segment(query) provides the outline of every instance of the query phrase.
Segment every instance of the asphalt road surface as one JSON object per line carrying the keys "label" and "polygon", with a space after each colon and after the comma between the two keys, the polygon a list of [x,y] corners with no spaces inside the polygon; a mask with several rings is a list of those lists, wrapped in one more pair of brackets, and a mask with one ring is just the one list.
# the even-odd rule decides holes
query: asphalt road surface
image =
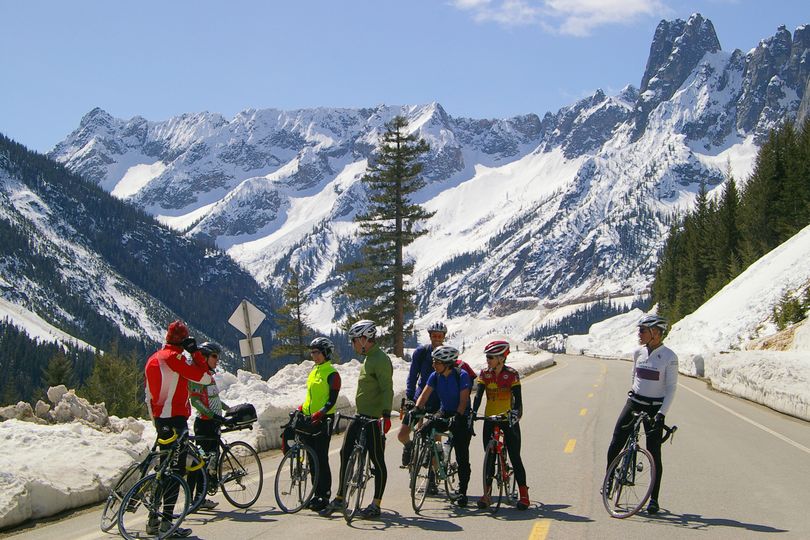
{"label": "asphalt road surface", "polygon": [[[214,498],[220,502],[218,509],[189,516],[182,525],[193,528],[192,538],[239,540],[257,538],[320,539],[348,537],[398,539],[435,538],[437,534],[486,539],[643,539],[698,538],[706,539],[777,538],[810,538],[810,424],[711,390],[703,381],[682,377],[666,423],[680,426],[673,443],[663,446],[664,474],[660,500],[662,512],[654,517],[643,512],[623,521],[607,516],[598,491],[605,468],[606,451],[616,418],[623,405],[631,378],[630,362],[557,355],[557,365],[523,379],[524,415],[521,425],[523,441],[522,456],[527,469],[532,505],[526,512],[504,507],[495,515],[475,509],[475,501],[481,493],[482,436],[472,438],[471,507],[459,510],[442,498],[429,498],[419,516],[411,508],[406,470],[399,469],[401,446],[395,438],[396,422],[388,436],[386,455],[389,477],[380,520],[353,522],[349,527],[341,517],[322,518],[307,510],[288,516],[277,510],[273,494],[273,483],[280,453],[271,451],[263,455],[265,482],[262,496],[252,509],[236,512],[220,494]],[[118,535],[99,532],[101,505],[58,519],[27,526],[0,536],[18,539],[82,539],[113,538]],[[331,466],[336,483],[341,436],[332,439]]]}

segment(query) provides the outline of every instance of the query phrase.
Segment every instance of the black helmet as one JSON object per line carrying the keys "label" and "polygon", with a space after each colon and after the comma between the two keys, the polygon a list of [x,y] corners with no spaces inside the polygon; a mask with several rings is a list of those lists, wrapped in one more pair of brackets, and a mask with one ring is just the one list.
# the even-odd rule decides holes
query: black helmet
{"label": "black helmet", "polygon": [[319,351],[324,355],[327,360],[331,360],[335,349],[334,345],[331,340],[325,337],[318,337],[313,339],[309,347],[311,349],[315,349]]}
{"label": "black helmet", "polygon": [[207,357],[213,354],[220,355],[222,351],[221,346],[214,342],[203,342],[198,348],[203,355]]}

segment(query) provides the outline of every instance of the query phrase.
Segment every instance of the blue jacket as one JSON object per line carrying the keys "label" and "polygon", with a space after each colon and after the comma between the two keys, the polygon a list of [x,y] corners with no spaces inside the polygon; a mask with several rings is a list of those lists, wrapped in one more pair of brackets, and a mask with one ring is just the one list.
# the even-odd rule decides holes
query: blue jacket
{"label": "blue jacket", "polygon": [[[406,386],[406,398],[413,401],[416,401],[427,383],[428,378],[434,371],[432,363],[432,345],[419,345],[413,354]],[[438,397],[435,391],[429,398],[427,406],[428,410],[434,410],[438,409],[439,403]]]}

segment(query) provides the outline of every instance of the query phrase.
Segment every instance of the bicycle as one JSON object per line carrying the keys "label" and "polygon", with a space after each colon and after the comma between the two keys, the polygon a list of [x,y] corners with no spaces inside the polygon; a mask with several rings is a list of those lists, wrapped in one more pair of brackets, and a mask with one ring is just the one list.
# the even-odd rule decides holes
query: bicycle
{"label": "bicycle", "polygon": [[[190,504],[189,487],[185,480],[174,472],[182,452],[190,446],[188,432],[178,436],[176,431],[170,439],[157,439],[157,444],[164,446],[171,445],[167,450],[153,450],[146,460],[160,458],[154,473],[149,474],[138,480],[126,493],[120,503],[117,518],[118,528],[121,535],[128,540],[147,537],[165,538],[171,536],[180,525],[187,514]],[[166,513],[166,498],[170,504],[173,497],[173,512]]]}
{"label": "bicycle", "polygon": [[[633,412],[635,418],[632,431],[622,450],[613,460],[607,469],[602,485],[601,493],[604,506],[611,517],[622,519],[635,515],[644,505],[649,498],[653,489],[657,473],[652,455],[648,450],[639,446],[639,434],[641,426],[650,417],[645,411]],[[672,436],[678,428],[663,426],[665,434],[661,441],[662,444]]]}
{"label": "bicycle", "polygon": [[[497,512],[505,495],[507,500],[512,504],[516,504],[519,498],[516,480],[513,469],[509,461],[502,425],[507,424],[511,427],[517,423],[517,415],[511,411],[506,414],[487,416],[473,416],[474,421],[481,420],[493,422],[493,432],[490,440],[485,448],[485,457],[483,467],[483,474],[485,488],[490,485],[491,500],[489,508],[493,514]],[[497,497],[493,488],[493,481],[497,487]]]}
{"label": "bicycle", "polygon": [[[419,513],[427,496],[432,472],[436,481],[444,480],[445,490],[451,502],[457,500],[458,480],[458,466],[455,460],[454,450],[452,444],[452,434],[437,430],[435,422],[444,420],[441,416],[429,414],[418,415],[429,422],[415,433],[410,468],[410,486],[412,505],[415,512]],[[418,419],[416,413],[412,410],[410,419],[414,424]],[[442,442],[436,438],[446,437],[446,441]]]}
{"label": "bicycle", "polygon": [[[282,511],[286,513],[296,513],[306,506],[312,498],[317,486],[319,467],[318,459],[313,448],[303,442],[300,437],[301,434],[311,434],[300,428],[306,425],[311,425],[301,411],[295,411],[287,424],[281,426],[282,430],[289,429],[294,433],[294,442],[285,453],[278,467],[275,482],[275,498]],[[324,424],[323,429],[329,429]],[[286,500],[287,495],[290,499]]]}
{"label": "bicycle", "polygon": [[371,471],[371,463],[366,445],[367,440],[368,426],[375,422],[381,423],[381,419],[369,417],[364,415],[342,416],[338,412],[335,422],[335,427],[344,418],[348,420],[362,422],[360,432],[347,462],[344,475],[343,483],[345,490],[343,513],[346,522],[350,523],[361,509],[368,481],[373,475]]}
{"label": "bicycle", "polygon": [[[263,486],[263,468],[257,452],[251,445],[243,441],[226,442],[219,436],[215,471],[211,471],[205,464],[205,455],[193,444],[189,454],[196,465],[193,470],[200,469],[202,486],[197,496],[191,502],[189,513],[196,511],[204,500],[206,493],[213,496],[219,489],[231,505],[242,509],[249,508],[259,499]],[[230,425],[226,423],[221,430],[221,435],[244,429],[252,429],[252,424],[242,424]],[[198,441],[211,439],[193,436],[192,440]]]}

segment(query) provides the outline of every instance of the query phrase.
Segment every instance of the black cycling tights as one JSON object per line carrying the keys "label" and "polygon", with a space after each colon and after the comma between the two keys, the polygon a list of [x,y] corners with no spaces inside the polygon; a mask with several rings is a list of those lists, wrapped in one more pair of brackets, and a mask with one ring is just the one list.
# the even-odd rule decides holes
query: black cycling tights
{"label": "black cycling tights", "polygon": [[[175,431],[178,438],[184,433],[188,431],[187,419],[184,417],[177,416],[168,418],[155,418],[154,423],[157,433],[159,439],[169,439]],[[174,512],[174,507],[178,497],[179,485],[171,484],[163,495],[164,511],[164,515],[172,515]],[[185,475],[186,452],[185,448],[179,455],[176,463],[171,469],[174,473],[181,477]],[[176,443],[173,442],[168,445],[159,445],[160,450],[166,451]],[[167,456],[163,455],[160,460],[161,464]]]}
{"label": "black cycling tights", "polygon": [[609,467],[615,457],[620,453],[631,434],[634,422],[633,412],[645,411],[650,417],[643,423],[646,437],[646,448],[652,455],[657,472],[651,498],[657,500],[659,494],[663,469],[661,454],[661,441],[664,427],[653,428],[655,414],[660,410],[660,405],[644,405],[628,399],[616,423],[607,456],[607,466]]}
{"label": "black cycling tights", "polygon": [[[381,499],[385,490],[387,479],[387,470],[384,457],[385,437],[381,430],[380,423],[376,421],[368,424],[366,439],[366,445],[374,471],[375,481],[374,500]],[[368,420],[354,420],[348,426],[340,453],[340,468],[339,487],[337,495],[341,498],[345,496],[345,490],[344,479],[346,466],[349,458],[359,437],[362,426]]]}
{"label": "black cycling tights", "polygon": [[[499,423],[504,435],[504,442],[506,443],[509,459],[512,465],[518,486],[526,486],[526,472],[520,455],[521,445],[521,437],[519,423],[511,427],[504,423]],[[484,421],[483,435],[482,439],[485,451],[491,439],[494,428],[494,422]],[[493,471],[487,471],[487,476],[491,478]],[[492,467],[494,470],[494,462],[492,462]],[[491,486],[485,486],[486,489]]]}

